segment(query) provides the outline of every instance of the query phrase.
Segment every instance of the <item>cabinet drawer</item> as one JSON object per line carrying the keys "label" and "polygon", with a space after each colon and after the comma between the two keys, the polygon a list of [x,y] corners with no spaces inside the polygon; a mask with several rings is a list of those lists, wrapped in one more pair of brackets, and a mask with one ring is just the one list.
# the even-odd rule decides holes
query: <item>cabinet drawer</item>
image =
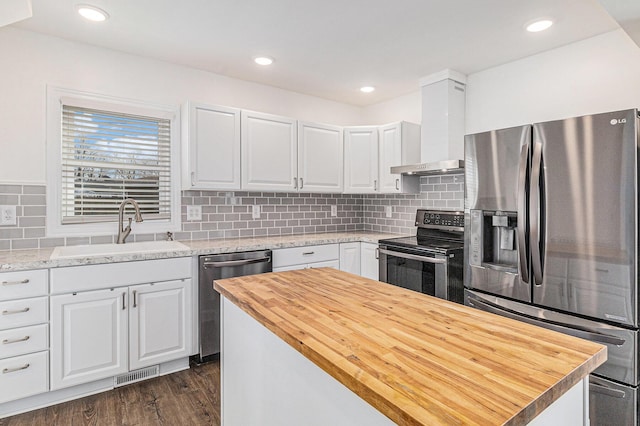
{"label": "cabinet drawer", "polygon": [[47,295],[48,293],[48,270],[33,270],[31,271],[26,271],[8,272],[0,273],[0,300],[6,300]]}
{"label": "cabinet drawer", "polygon": [[273,250],[273,268],[278,268],[286,266],[301,264],[305,264],[335,260],[339,259],[339,244],[329,244],[327,245],[320,245],[299,247]]}
{"label": "cabinet drawer", "polygon": [[48,297],[40,297],[38,298],[24,299],[0,302],[0,330],[25,326],[48,322]]}
{"label": "cabinet drawer", "polygon": [[9,358],[0,360],[0,403],[18,399],[48,391],[48,351],[42,351],[37,353]]}
{"label": "cabinet drawer", "polygon": [[0,331],[0,359],[36,352],[48,349],[48,324],[41,324],[36,326],[24,327]]}

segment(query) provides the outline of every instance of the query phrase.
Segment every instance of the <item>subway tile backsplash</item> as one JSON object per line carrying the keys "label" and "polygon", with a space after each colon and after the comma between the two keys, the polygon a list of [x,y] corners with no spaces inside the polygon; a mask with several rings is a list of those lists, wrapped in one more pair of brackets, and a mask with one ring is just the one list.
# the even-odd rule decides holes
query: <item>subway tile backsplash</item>
{"label": "subway tile backsplash", "polygon": [[[416,208],[430,208],[450,210],[462,210],[464,201],[464,174],[421,177],[420,194],[326,194],[229,191],[182,191],[182,230],[173,234],[176,240],[190,240],[351,231],[359,230],[405,234],[415,234],[414,221]],[[0,226],[0,250],[30,249],[69,245],[110,243],[115,242],[115,235],[58,238],[46,238],[45,220],[46,216],[46,185],[0,185],[0,205],[17,205],[18,225]],[[166,239],[166,234],[132,234],[128,241],[149,241]],[[200,205],[202,210],[202,219],[197,221],[187,221],[187,205]],[[260,217],[255,219],[251,216],[254,204],[260,206]],[[391,206],[393,217],[387,218],[385,214],[385,206]],[[331,205],[337,205],[337,216],[331,217]]]}

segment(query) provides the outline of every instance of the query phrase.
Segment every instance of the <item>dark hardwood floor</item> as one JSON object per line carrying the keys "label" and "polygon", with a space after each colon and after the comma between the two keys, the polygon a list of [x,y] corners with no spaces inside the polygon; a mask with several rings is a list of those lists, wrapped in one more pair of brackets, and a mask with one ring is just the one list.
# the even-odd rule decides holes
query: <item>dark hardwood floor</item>
{"label": "dark hardwood floor", "polygon": [[18,415],[0,420],[0,426],[45,425],[171,425],[220,425],[220,370],[219,361],[214,361],[203,365],[195,366],[187,370],[129,385],[95,395],[45,408]]}

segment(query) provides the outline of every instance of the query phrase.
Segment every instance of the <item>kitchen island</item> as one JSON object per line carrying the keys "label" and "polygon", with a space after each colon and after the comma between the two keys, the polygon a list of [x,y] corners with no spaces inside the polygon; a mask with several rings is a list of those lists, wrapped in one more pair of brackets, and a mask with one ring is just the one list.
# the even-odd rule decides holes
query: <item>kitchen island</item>
{"label": "kitchen island", "polygon": [[603,346],[329,268],[265,274],[215,281],[214,286],[222,295],[222,416],[224,424],[473,424],[583,424],[587,418],[587,375],[606,360],[606,350]]}

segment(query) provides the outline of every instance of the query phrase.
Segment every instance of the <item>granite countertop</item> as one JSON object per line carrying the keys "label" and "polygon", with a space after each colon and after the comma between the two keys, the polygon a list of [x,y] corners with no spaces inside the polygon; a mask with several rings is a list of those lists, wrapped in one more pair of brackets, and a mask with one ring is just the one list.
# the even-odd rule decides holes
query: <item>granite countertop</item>
{"label": "granite countertop", "polygon": [[446,424],[496,424],[521,425],[529,422],[606,360],[606,347],[598,344],[394,286],[330,268],[318,268],[215,280],[215,289],[296,350],[396,423],[433,425]]}
{"label": "granite countertop", "polygon": [[51,259],[54,248],[44,249],[0,251],[0,272],[62,267],[119,262],[135,261],[214,254],[267,249],[276,249],[311,245],[353,242],[370,242],[375,243],[380,239],[397,237],[401,235],[383,233],[360,231],[344,232],[245,238],[180,241],[187,249],[158,252],[120,254],[116,255],[97,255],[82,257]]}

